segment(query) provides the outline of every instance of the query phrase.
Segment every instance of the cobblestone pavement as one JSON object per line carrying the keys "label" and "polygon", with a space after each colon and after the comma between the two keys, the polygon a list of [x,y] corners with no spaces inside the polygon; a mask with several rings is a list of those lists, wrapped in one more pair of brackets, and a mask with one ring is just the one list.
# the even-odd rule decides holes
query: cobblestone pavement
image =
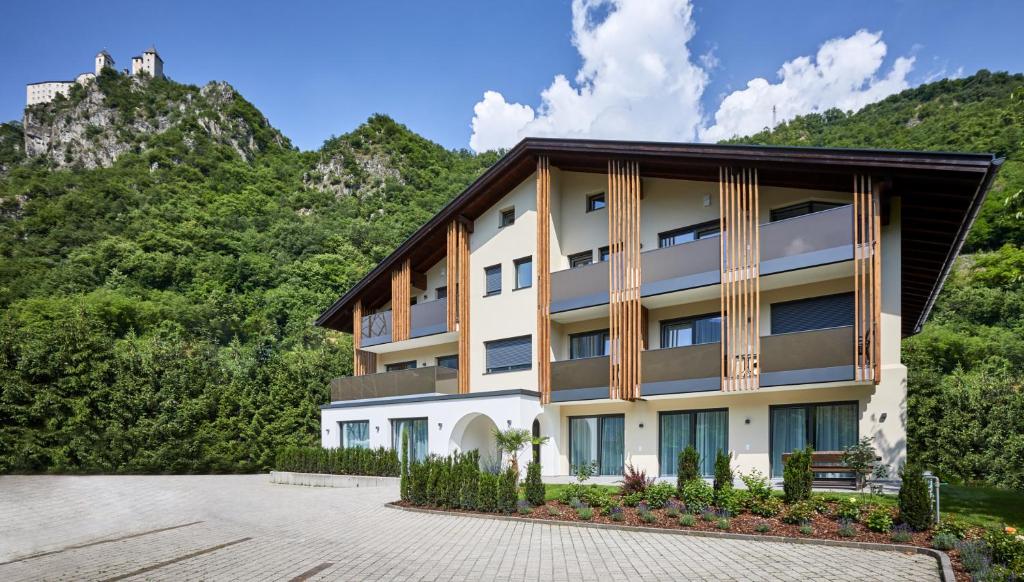
{"label": "cobblestone pavement", "polygon": [[270,484],[267,476],[0,476],[0,580],[292,580],[297,579],[398,580],[895,580],[938,580],[938,567],[933,557],[820,546],[716,539],[421,514],[381,507],[397,496],[396,488],[332,489]]}

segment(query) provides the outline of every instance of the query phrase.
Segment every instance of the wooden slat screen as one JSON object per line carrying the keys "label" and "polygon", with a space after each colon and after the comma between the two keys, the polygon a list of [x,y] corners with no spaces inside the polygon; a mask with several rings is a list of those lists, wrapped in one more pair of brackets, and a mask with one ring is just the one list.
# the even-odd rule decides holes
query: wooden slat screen
{"label": "wooden slat screen", "polygon": [[548,404],[550,400],[551,379],[550,354],[550,215],[550,165],[547,156],[538,157],[536,190],[537,224],[536,233],[537,237],[535,267],[537,292],[537,328],[538,390],[540,394],[541,404]]}
{"label": "wooden slat screen", "polygon": [[641,269],[640,248],[640,202],[641,184],[638,163],[634,161],[610,160],[608,164],[609,278],[610,304],[610,353],[609,362],[610,367],[609,398],[636,401],[640,396],[641,369],[642,315],[640,299]]}
{"label": "wooden slat screen", "polygon": [[873,380],[877,384],[880,380],[880,314],[881,308],[880,199],[878,190],[874,187],[870,176],[855,175],[853,183],[854,213],[853,223],[854,243],[854,300],[855,316],[855,379],[863,381]]}
{"label": "wooden slat screen", "polygon": [[459,301],[457,292],[459,271],[458,266],[458,225],[456,221],[448,222],[447,229],[446,268],[446,283],[448,294],[446,308],[446,322],[448,331],[453,332],[457,330]]}
{"label": "wooden slat screen", "polygon": [[410,261],[407,257],[391,274],[392,306],[392,341],[396,342],[409,339],[410,330],[411,286],[411,274]]}
{"label": "wooden slat screen", "polygon": [[759,242],[759,191],[757,170],[746,168],[736,169],[724,167],[720,169],[721,291],[720,295],[722,319],[722,391],[755,390],[759,387],[760,323]]}
{"label": "wooden slat screen", "polygon": [[[448,271],[457,270],[454,277],[455,301],[457,302],[458,346],[459,364],[457,377],[459,393],[470,393],[470,276],[469,272],[470,258],[469,228],[464,222],[453,221],[453,242],[454,260],[449,259]],[[452,301],[452,287],[449,287],[449,302]]]}
{"label": "wooden slat screen", "polygon": [[361,300],[357,300],[353,308],[353,375],[358,376],[375,373],[376,371],[376,354],[361,350],[362,330],[362,321],[363,317]]}

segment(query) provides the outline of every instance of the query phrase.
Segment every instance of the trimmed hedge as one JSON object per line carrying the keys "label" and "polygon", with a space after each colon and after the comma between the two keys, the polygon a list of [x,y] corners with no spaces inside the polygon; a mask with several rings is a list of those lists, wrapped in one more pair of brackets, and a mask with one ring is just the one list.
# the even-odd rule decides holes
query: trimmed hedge
{"label": "trimmed hedge", "polygon": [[377,449],[349,448],[327,449],[319,447],[290,447],[283,449],[277,456],[274,469],[281,471],[346,475],[399,477],[400,473],[400,463],[396,451],[382,447]]}

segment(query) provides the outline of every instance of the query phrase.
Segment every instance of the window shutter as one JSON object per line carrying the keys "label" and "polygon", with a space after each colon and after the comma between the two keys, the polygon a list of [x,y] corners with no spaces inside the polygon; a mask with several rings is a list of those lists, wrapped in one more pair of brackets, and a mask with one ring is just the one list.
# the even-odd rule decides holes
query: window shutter
{"label": "window shutter", "polygon": [[795,332],[846,326],[852,326],[854,322],[854,297],[852,293],[848,293],[775,304],[771,305],[771,326],[772,334],[790,333]]}
{"label": "window shutter", "polygon": [[500,293],[501,289],[501,265],[485,268],[486,288],[486,293],[489,294]]}
{"label": "window shutter", "polygon": [[488,371],[496,371],[531,367],[531,336],[520,337],[486,342],[486,365]]}

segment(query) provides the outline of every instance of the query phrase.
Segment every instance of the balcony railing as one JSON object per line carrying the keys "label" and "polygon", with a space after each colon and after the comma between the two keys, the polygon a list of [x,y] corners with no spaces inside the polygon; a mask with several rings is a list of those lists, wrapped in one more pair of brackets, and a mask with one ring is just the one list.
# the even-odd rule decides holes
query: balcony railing
{"label": "balcony railing", "polygon": [[[410,338],[414,338],[441,333],[447,331],[446,311],[447,307],[447,297],[439,300],[424,302],[411,306],[410,321]],[[364,316],[362,322],[362,347],[391,343],[392,323],[392,312],[388,310],[383,312]]]}
{"label": "balcony railing", "polygon": [[766,336],[761,338],[760,383],[761,387],[854,380],[854,330],[852,326]]}
{"label": "balcony railing", "polygon": [[[844,206],[794,218],[760,225],[760,240],[761,271],[763,275],[844,261],[852,259],[852,206]],[[652,296],[720,283],[720,237],[713,237],[641,252],[642,297]],[[554,272],[551,276],[551,312],[556,313],[608,303],[608,262],[599,262],[587,266]]]}
{"label": "balcony railing", "polygon": [[444,367],[433,366],[358,376],[335,378],[330,382],[331,398],[333,402],[375,398],[423,395],[439,393],[444,394],[454,394],[458,392],[457,377],[457,370]]}
{"label": "balcony railing", "polygon": [[721,343],[709,343],[645,351],[641,353],[642,395],[672,394],[716,390],[720,389],[721,359]]}

